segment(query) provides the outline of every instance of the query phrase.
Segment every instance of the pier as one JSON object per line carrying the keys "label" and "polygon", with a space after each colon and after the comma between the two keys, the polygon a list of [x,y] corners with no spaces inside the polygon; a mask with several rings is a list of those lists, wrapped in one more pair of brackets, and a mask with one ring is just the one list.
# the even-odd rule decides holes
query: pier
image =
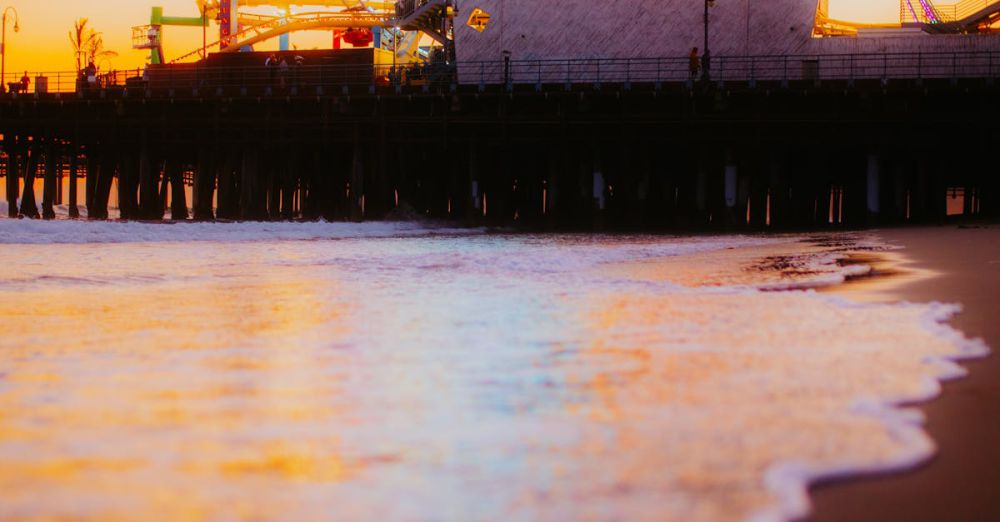
{"label": "pier", "polygon": [[[996,100],[1000,75],[1000,52],[714,57],[711,80],[691,77],[687,58],[599,60],[504,60],[428,65],[418,69],[366,64],[301,65],[277,75],[261,65],[215,66],[207,63],[152,66],[145,72],[106,74],[96,86],[81,85],[74,75],[46,74],[45,89],[0,96],[1,163],[11,216],[53,218],[53,204],[68,204],[71,216],[106,220],[111,191],[115,189],[122,219],[274,220],[287,219],[372,220],[388,217],[401,206],[420,215],[466,223],[553,229],[736,229],[848,227],[941,220],[950,214],[948,198],[961,198],[962,215],[998,214],[997,163],[990,152],[1000,145]],[[33,191],[35,178],[44,180],[41,199]],[[85,179],[83,194],[77,194],[75,179]]]}

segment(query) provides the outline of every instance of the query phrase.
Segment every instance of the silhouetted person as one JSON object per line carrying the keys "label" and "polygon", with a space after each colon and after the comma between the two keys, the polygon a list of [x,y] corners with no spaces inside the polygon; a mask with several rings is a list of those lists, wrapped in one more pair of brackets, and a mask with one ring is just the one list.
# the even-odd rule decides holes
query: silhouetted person
{"label": "silhouetted person", "polygon": [[27,93],[30,85],[30,79],[26,70],[20,81],[20,89],[22,93]]}
{"label": "silhouetted person", "polygon": [[278,64],[277,54],[272,53],[265,61],[266,68],[267,66],[270,83],[272,86],[276,83],[276,79]]}
{"label": "silhouetted person", "polygon": [[292,79],[292,85],[297,88],[299,87],[302,80],[302,76],[301,69],[305,62],[305,58],[300,55],[296,55],[293,60]]}
{"label": "silhouetted person", "polygon": [[289,65],[287,59],[284,57],[282,57],[279,64],[280,80],[280,85],[282,89],[286,88],[287,84],[287,78],[289,70]]}
{"label": "silhouetted person", "polygon": [[88,88],[92,89],[96,88],[97,80],[97,68],[94,62],[90,61],[84,71],[87,81]]}
{"label": "silhouetted person", "polygon": [[692,80],[698,79],[697,78],[701,68],[701,63],[699,57],[699,49],[696,47],[691,50],[689,57],[689,78]]}

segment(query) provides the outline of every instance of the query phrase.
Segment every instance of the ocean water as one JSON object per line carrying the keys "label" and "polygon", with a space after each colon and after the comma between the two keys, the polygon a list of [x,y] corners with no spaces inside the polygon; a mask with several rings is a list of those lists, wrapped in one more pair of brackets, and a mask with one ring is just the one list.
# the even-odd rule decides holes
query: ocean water
{"label": "ocean water", "polygon": [[916,412],[892,404],[932,397],[942,380],[962,375],[952,360],[983,354],[987,348],[942,324],[957,309],[943,304],[860,304],[816,290],[867,270],[838,262],[847,250],[885,248],[874,238],[856,235],[682,238],[649,236],[510,235],[402,224],[141,224],[0,220],[0,495],[0,520],[376,520],[425,521],[530,520],[784,520],[807,513],[806,484],[817,477],[913,467],[935,452]]}

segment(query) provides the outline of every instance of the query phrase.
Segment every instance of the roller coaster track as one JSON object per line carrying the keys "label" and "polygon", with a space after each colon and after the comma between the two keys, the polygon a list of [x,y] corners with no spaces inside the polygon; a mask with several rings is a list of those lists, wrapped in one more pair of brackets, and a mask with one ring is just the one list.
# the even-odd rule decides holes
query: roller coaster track
{"label": "roller coaster track", "polygon": [[227,53],[238,52],[241,48],[254,45],[288,33],[313,30],[344,29],[359,27],[393,27],[393,20],[387,17],[365,12],[350,12],[330,13],[304,13],[276,19],[253,27],[252,29],[255,34],[242,36],[238,36],[238,44],[221,49],[220,53]]}
{"label": "roller coaster track", "polygon": [[900,19],[903,27],[918,27],[929,33],[960,33],[983,32],[1000,19],[1000,0],[963,0],[955,4],[945,5],[936,5],[930,0],[901,0],[900,7]]}
{"label": "roller coaster track", "polygon": [[[240,30],[235,36],[237,43],[222,49],[221,53],[231,53],[285,34],[302,31],[377,27],[388,28],[398,28],[410,32],[422,32],[442,43],[448,43],[449,36],[435,22],[447,16],[454,0],[301,0],[297,2],[286,0],[238,0],[242,7],[277,6],[287,9],[290,4],[343,8],[339,11],[321,11],[278,16],[240,12],[239,17]],[[218,14],[218,1],[198,0],[199,9],[211,19]],[[169,63],[177,63],[201,56],[202,50],[197,49],[174,59]],[[410,55],[419,41],[417,37],[404,46]],[[218,47],[222,41],[213,41],[208,47]]]}
{"label": "roller coaster track", "polygon": [[[238,43],[223,49],[222,53],[238,52],[241,48],[266,41],[284,34],[308,30],[343,29],[358,27],[392,27],[392,19],[388,16],[370,13],[366,11],[343,11],[341,12],[320,12],[295,14],[287,17],[280,17],[250,14],[241,14],[240,19],[243,29],[235,35]],[[198,49],[174,59],[170,63],[178,63],[199,56],[202,50]],[[222,41],[213,41],[207,47],[219,46]]]}

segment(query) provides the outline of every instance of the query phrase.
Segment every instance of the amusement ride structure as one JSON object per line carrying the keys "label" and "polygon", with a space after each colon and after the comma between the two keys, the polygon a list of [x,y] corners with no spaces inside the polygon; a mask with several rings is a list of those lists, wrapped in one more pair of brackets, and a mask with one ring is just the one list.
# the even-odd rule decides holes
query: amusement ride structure
{"label": "amusement ride structure", "polygon": [[[289,51],[289,34],[305,31],[332,31],[334,50],[346,44],[356,47],[373,47],[394,52],[398,63],[405,64],[426,58],[429,47],[438,46],[450,60],[454,55],[453,19],[455,14],[455,0],[295,0],[196,0],[200,16],[192,17],[164,16],[162,7],[153,7],[149,25],[133,27],[133,48],[150,50],[150,64],[176,63],[206,58],[209,49],[218,49],[219,54],[253,50],[254,45],[278,38],[280,51]],[[206,37],[201,48],[169,60],[164,56],[163,47],[164,28],[168,26],[202,27]],[[218,38],[212,42],[207,39],[207,30],[213,20],[219,24]]]}
{"label": "amusement ride structure", "polygon": [[948,5],[936,5],[929,0],[901,0],[900,19],[903,27],[918,27],[929,33],[963,33],[994,32],[993,27],[1000,19],[1000,0],[963,0],[957,3]]}
{"label": "amusement ride structure", "polygon": [[860,30],[919,29],[926,33],[935,34],[961,34],[998,32],[997,24],[1000,20],[1000,0],[962,0],[958,3],[937,5],[931,0],[900,0],[900,24],[870,24],[831,19],[828,15],[828,0],[820,0],[817,14],[816,33],[820,36],[856,36]]}

